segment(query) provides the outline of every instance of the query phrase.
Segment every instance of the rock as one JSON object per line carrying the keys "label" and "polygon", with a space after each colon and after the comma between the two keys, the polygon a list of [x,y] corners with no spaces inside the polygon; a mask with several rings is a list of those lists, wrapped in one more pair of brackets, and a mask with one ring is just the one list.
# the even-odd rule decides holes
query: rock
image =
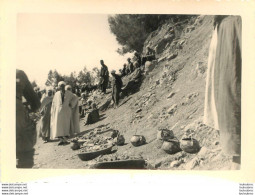
{"label": "rock", "polygon": [[199,159],[197,158],[195,158],[193,159],[186,164],[184,168],[187,170],[191,170],[197,166],[198,164],[199,166]]}
{"label": "rock", "polygon": [[176,112],[177,108],[177,104],[175,104],[167,110],[167,113],[171,115],[172,115]]}
{"label": "rock", "polygon": [[219,141],[215,141],[214,144],[215,145],[219,145]]}
{"label": "rock", "polygon": [[156,83],[156,85],[159,85],[160,84],[160,80],[157,80]]}
{"label": "rock", "polygon": [[171,168],[176,167],[178,167],[181,163],[181,161],[175,160],[176,161],[172,161],[170,165]]}
{"label": "rock", "polygon": [[173,59],[177,57],[178,53],[177,52],[172,54],[167,58],[168,61]]}
{"label": "rock", "polygon": [[160,58],[159,57],[158,62],[162,62],[167,59],[166,58],[165,56]]}
{"label": "rock", "polygon": [[149,61],[146,61],[145,66],[145,72],[147,73],[153,70],[154,69],[157,62],[156,60],[151,61],[153,62]]}
{"label": "rock", "polygon": [[209,149],[205,147],[202,147],[197,155],[200,157],[204,157],[209,153]]}
{"label": "rock", "polygon": [[165,64],[164,68],[166,71],[170,69],[171,65],[169,64]]}
{"label": "rock", "polygon": [[137,115],[134,117],[139,119],[143,117],[142,115]]}
{"label": "rock", "polygon": [[137,111],[136,109],[136,113],[138,113],[142,111],[142,109],[140,107]]}
{"label": "rock", "polygon": [[195,26],[190,26],[186,28],[186,33],[193,32],[191,31],[195,30]]}
{"label": "rock", "polygon": [[168,97],[168,99],[173,97],[175,94],[175,92],[171,92],[168,96],[167,99]]}
{"label": "rock", "polygon": [[175,36],[173,35],[175,34],[168,34],[164,36],[163,39],[160,40],[155,49],[157,55],[158,54],[159,54],[163,52],[165,48],[168,43],[170,44],[173,40]]}
{"label": "rock", "polygon": [[198,62],[196,66],[196,70],[195,68],[197,74],[199,75],[200,74],[204,74],[206,71],[207,68],[204,64],[203,66],[203,62]]}
{"label": "rock", "polygon": [[180,40],[179,43],[181,45],[183,45],[185,42],[185,40]]}
{"label": "rock", "polygon": [[158,162],[156,162],[154,166],[155,168],[159,168],[162,164],[162,161]]}

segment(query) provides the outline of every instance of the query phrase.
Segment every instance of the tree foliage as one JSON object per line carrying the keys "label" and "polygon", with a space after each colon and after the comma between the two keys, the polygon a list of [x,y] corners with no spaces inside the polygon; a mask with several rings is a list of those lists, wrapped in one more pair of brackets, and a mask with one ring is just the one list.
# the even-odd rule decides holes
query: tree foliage
{"label": "tree foliage", "polygon": [[149,14],[151,15],[145,14],[147,15],[141,14],[119,14],[108,17],[108,21],[111,32],[115,35],[118,42],[122,47],[117,50],[118,53],[122,55],[129,52],[136,51],[141,52],[143,48],[145,41],[149,34],[157,29],[165,22],[168,20],[170,20],[174,22],[186,19],[189,15],[157,15]]}
{"label": "tree foliage", "polygon": [[62,75],[55,70],[53,71],[51,70],[49,71],[47,80],[45,84],[47,86],[51,86],[56,87],[58,83],[59,82],[64,80],[67,85],[71,85],[74,88],[78,85],[84,84],[89,85],[96,85],[99,80],[100,72],[98,68],[93,68],[92,71],[88,71],[86,67],[85,65],[84,67],[77,75],[76,72],[71,72],[70,75]]}

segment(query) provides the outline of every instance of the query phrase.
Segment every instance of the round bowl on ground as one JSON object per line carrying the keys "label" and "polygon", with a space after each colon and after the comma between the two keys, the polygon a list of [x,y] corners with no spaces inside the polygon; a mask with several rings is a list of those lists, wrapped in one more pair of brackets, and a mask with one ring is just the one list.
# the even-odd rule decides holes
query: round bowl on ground
{"label": "round bowl on ground", "polygon": [[188,153],[195,153],[199,152],[200,148],[199,142],[196,139],[192,138],[183,138],[180,143],[180,146],[182,150]]}
{"label": "round bowl on ground", "polygon": [[133,135],[130,140],[131,144],[136,147],[139,146],[140,146],[146,143],[146,140],[144,136],[140,135]]}
{"label": "round bowl on ground", "polygon": [[174,154],[181,151],[180,144],[181,143],[177,140],[167,140],[169,141],[164,141],[161,148],[163,150],[167,153],[170,154]]}

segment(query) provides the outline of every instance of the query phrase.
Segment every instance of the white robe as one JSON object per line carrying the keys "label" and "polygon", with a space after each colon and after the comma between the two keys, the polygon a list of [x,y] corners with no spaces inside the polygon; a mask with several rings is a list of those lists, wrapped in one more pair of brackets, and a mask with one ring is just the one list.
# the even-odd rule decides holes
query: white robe
{"label": "white robe", "polygon": [[72,125],[72,110],[77,104],[76,98],[74,94],[69,91],[65,91],[64,100],[62,104],[61,91],[59,91],[55,93],[52,103],[51,114],[51,139],[54,139],[58,137],[65,136],[69,136],[71,131]]}
{"label": "white robe", "polygon": [[213,32],[212,38],[209,50],[208,63],[207,75],[206,86],[205,96],[204,115],[204,123],[210,127],[219,130],[218,119],[218,114],[216,108],[215,99],[214,78],[215,62],[216,58],[217,38],[217,26]]}
{"label": "white robe", "polygon": [[73,135],[76,133],[79,133],[80,131],[79,118],[80,120],[79,109],[79,99],[74,93],[73,95],[75,96],[73,102],[75,106],[74,107],[72,110],[71,125],[71,130],[70,134]]}

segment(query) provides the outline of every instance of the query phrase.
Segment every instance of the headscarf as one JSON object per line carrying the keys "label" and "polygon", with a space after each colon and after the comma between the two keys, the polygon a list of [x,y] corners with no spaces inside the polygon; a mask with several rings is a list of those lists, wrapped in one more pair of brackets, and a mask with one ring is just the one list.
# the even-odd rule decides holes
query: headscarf
{"label": "headscarf", "polygon": [[58,83],[58,87],[60,87],[61,85],[65,85],[67,84],[63,81],[61,81]]}
{"label": "headscarf", "polygon": [[70,92],[72,88],[71,85],[66,85],[65,88],[65,90],[69,90],[70,88]]}

